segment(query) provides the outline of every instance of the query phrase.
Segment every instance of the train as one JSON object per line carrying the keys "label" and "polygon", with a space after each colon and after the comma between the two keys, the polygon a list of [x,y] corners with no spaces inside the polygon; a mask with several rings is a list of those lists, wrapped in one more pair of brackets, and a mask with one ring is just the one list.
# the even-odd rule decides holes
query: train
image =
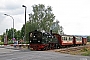
{"label": "train", "polygon": [[51,33],[45,32],[43,32],[35,30],[36,31],[33,31],[29,32],[29,42],[30,48],[32,48],[34,50],[45,50],[58,49],[64,47],[75,46],[82,45],[86,45],[87,41],[87,38],[85,37],[80,36],[68,35],[61,35],[56,33],[52,33],[52,29],[50,32]]}

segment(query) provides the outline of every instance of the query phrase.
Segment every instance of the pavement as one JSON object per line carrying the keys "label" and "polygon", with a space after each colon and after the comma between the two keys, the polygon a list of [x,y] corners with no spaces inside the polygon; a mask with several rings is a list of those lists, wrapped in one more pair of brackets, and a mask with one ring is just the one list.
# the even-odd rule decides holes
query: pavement
{"label": "pavement", "polygon": [[3,45],[0,45],[0,53],[8,53],[16,51],[20,51],[20,49],[18,48],[14,48],[14,46],[6,45],[7,46]]}
{"label": "pavement", "polygon": [[[72,55],[59,53],[48,51],[32,51],[28,50],[30,51],[27,50],[27,51],[23,49],[15,48],[13,46],[7,45],[8,46],[1,45],[0,48],[0,60],[90,60],[90,57],[88,56],[84,56]],[[22,50],[23,50],[23,51],[22,52]],[[19,51],[19,52],[18,53],[18,51]]]}

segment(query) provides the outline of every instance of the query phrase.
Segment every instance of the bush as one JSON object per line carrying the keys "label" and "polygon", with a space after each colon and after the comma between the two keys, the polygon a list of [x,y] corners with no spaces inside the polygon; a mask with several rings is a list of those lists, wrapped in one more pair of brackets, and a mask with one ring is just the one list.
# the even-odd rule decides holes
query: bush
{"label": "bush", "polygon": [[0,45],[3,45],[4,43],[5,42],[0,42]]}
{"label": "bush", "polygon": [[8,44],[13,44],[13,42],[8,42]]}

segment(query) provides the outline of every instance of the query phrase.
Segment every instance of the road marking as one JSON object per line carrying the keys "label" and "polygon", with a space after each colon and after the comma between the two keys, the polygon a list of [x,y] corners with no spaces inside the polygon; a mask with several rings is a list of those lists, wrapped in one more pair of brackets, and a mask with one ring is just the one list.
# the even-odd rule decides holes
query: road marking
{"label": "road marking", "polygon": [[80,60],[87,60],[87,58],[80,58]]}

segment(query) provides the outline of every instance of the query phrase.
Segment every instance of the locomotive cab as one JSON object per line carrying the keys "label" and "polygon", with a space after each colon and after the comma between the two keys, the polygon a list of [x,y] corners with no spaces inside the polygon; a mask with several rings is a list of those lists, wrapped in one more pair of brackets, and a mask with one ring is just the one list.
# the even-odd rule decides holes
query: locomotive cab
{"label": "locomotive cab", "polygon": [[54,43],[58,43],[56,42],[58,41],[56,37],[48,33],[43,33],[42,40],[42,44]]}

